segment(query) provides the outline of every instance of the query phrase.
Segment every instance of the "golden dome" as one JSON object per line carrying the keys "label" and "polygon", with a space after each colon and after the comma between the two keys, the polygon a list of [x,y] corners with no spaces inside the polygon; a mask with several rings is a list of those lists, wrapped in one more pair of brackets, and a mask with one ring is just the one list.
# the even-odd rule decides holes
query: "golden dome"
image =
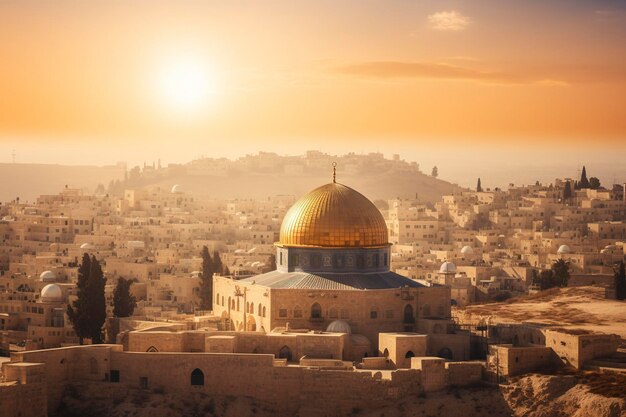
{"label": "golden dome", "polygon": [[284,246],[343,247],[372,247],[388,245],[388,232],[383,216],[370,200],[358,192],[344,185],[337,183],[329,183],[314,190],[299,199],[287,212],[281,226],[279,245]]}

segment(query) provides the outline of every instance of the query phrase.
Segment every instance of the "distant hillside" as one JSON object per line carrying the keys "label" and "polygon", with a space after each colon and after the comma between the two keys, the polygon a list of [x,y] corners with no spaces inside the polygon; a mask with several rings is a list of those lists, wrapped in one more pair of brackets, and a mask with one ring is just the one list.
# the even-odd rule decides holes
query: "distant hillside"
{"label": "distant hillside", "polygon": [[[250,197],[261,198],[270,195],[301,195],[319,186],[332,181],[332,174],[328,172],[323,175],[295,175],[263,173],[255,173],[226,176],[198,176],[179,173],[146,181],[142,186],[158,186],[165,189],[169,189],[175,184],[180,184],[185,192],[201,195],[209,195],[218,198],[246,198]],[[443,196],[461,188],[451,183],[416,172],[396,172],[390,171],[382,173],[373,172],[367,175],[337,175],[337,181],[355,189],[371,199],[387,199],[397,197],[413,197],[417,194],[421,200],[435,202]]]}
{"label": "distant hillside", "polygon": [[113,166],[69,166],[46,164],[0,164],[0,177],[4,180],[0,192],[0,201],[10,201],[19,196],[22,201],[32,201],[42,194],[56,194],[66,185],[92,193],[99,184],[105,185],[111,193],[120,195],[125,188],[160,187],[168,190],[175,184],[179,184],[188,193],[219,198],[261,198],[273,195],[301,195],[316,187],[332,181],[332,161],[338,160],[337,181],[356,189],[372,200],[399,197],[418,197],[424,201],[437,201],[443,196],[461,188],[456,185],[421,173],[417,165],[406,161],[384,159],[381,154],[332,156],[319,153],[314,154],[318,159],[301,156],[285,157],[267,153],[261,153],[240,158],[236,160],[214,159],[197,160],[183,165],[170,165],[164,168],[151,166],[136,167],[127,172],[124,163]]}
{"label": "distant hillside", "polygon": [[124,179],[125,165],[107,166],[68,166],[49,164],[12,164],[0,163],[0,180],[2,184],[0,188],[0,201],[4,202],[14,200],[17,196],[23,201],[33,201],[41,194],[55,194],[59,192],[67,185],[78,188],[83,188],[91,194],[100,183],[106,187],[111,180]]}

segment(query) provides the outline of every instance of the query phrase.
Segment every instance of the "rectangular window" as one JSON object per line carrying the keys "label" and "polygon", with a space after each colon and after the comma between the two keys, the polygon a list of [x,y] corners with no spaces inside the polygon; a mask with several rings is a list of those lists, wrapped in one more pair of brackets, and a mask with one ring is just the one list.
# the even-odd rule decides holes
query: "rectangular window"
{"label": "rectangular window", "polygon": [[119,370],[111,370],[110,375],[110,381],[113,383],[119,383],[120,379],[120,375]]}
{"label": "rectangular window", "polygon": [[370,318],[373,319],[377,319],[377,311],[373,310],[370,313]]}
{"label": "rectangular window", "polygon": [[141,389],[148,389],[148,378],[146,377],[140,377],[139,380],[139,384]]}
{"label": "rectangular window", "polygon": [[287,310],[285,309],[280,309],[279,312],[279,317],[282,318],[286,318],[287,316]]}

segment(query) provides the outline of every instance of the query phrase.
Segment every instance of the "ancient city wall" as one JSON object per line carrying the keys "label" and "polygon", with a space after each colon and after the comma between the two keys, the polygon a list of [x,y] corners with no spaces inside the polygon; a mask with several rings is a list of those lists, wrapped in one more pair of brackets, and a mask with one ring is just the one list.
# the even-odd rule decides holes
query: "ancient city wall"
{"label": "ancient city wall", "polygon": [[[69,383],[90,382],[98,385],[100,390],[118,390],[124,386],[175,393],[203,392],[208,395],[245,396],[253,398],[276,410],[279,415],[311,415],[349,413],[356,408],[373,408],[403,396],[441,389],[450,384],[465,385],[480,381],[479,363],[450,363],[445,365],[442,359],[434,358],[418,368],[391,371],[331,370],[300,366],[285,366],[285,362],[274,359],[274,355],[258,354],[165,353],[123,352],[120,345],[98,345],[73,347],[20,353],[14,356],[10,366],[29,365],[33,362],[44,363],[48,401],[48,409],[53,410],[58,407],[64,390]],[[24,401],[25,397],[17,392],[15,401]]]}

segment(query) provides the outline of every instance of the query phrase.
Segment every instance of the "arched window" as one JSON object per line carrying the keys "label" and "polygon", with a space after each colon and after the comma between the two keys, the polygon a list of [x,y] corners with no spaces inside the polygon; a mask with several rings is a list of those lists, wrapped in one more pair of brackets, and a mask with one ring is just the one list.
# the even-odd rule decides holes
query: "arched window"
{"label": "arched window", "polygon": [[302,318],[303,316],[303,312],[300,306],[296,306],[295,308],[294,306],[293,317],[296,318]]}
{"label": "arched window", "polygon": [[430,307],[428,304],[425,304],[422,309],[422,315],[425,317],[429,317],[431,316],[431,312]]}
{"label": "arched window", "polygon": [[158,349],[156,347],[152,346],[150,346],[146,351],[146,352],[150,352],[155,353],[153,352],[158,352]]}
{"label": "arched window", "polygon": [[311,318],[322,318],[322,313],[321,306],[317,302],[313,304],[311,308]]}
{"label": "arched window", "polygon": [[236,309],[238,311],[240,311],[240,300],[241,299],[237,298]]}
{"label": "arched window", "polygon": [[452,360],[453,358],[453,354],[451,350],[449,348],[445,347],[439,351],[437,356],[445,359]]}
{"label": "arched window", "polygon": [[219,293],[217,293],[216,298],[216,304],[218,304],[219,306],[220,301],[220,297]]}
{"label": "arched window", "polygon": [[224,306],[224,302],[225,300],[223,295],[221,298],[221,305]]}
{"label": "arched window", "polygon": [[407,304],[404,309],[404,322],[407,323],[414,323],[414,314],[412,305],[408,304]]}
{"label": "arched window", "polygon": [[263,306],[262,316],[265,317],[266,315],[266,308],[267,307]]}
{"label": "arched window", "polygon": [[231,310],[235,310],[235,301],[234,299],[230,301],[231,305]]}
{"label": "arched window", "polygon": [[248,302],[246,302],[245,312],[248,313],[250,310],[250,303]]}
{"label": "arched window", "polygon": [[258,315],[261,316],[262,316],[262,306],[260,303],[258,306]]}
{"label": "arched window", "polygon": [[408,351],[405,355],[405,358],[411,358],[415,356],[415,355],[412,351]]}
{"label": "arched window", "polygon": [[254,314],[254,304],[252,301],[250,304],[249,312],[250,314]]}
{"label": "arched window", "polygon": [[287,361],[291,361],[292,359],[292,354],[290,349],[288,346],[284,346],[279,350],[278,357],[278,358],[283,359],[287,359]]}
{"label": "arched window", "polygon": [[203,371],[197,368],[192,371],[191,376],[191,385],[194,386],[203,386],[204,384],[204,375]]}

